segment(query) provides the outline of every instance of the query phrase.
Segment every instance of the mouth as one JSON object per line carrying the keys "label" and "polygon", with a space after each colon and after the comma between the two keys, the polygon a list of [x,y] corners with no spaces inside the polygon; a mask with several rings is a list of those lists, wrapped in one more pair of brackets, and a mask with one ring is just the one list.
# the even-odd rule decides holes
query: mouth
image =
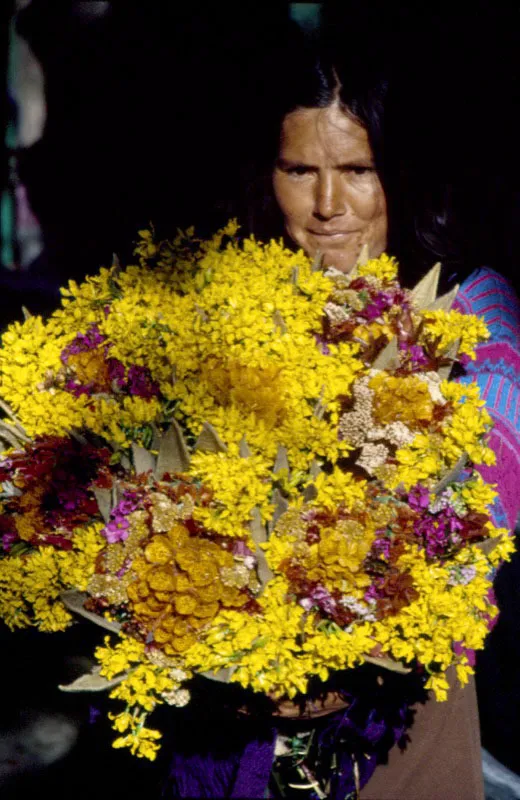
{"label": "mouth", "polygon": [[336,230],[328,232],[322,232],[311,230],[309,232],[313,238],[319,241],[330,243],[337,242],[341,242],[345,241],[349,238],[354,234],[358,233],[358,231],[346,231]]}

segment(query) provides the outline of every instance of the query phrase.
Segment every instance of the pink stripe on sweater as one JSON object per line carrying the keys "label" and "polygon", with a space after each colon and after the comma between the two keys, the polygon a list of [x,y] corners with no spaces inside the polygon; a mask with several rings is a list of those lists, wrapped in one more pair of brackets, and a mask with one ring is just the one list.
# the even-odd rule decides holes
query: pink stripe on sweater
{"label": "pink stripe on sweater", "polygon": [[513,304],[503,303],[504,300],[509,299],[500,294],[498,298],[495,290],[488,290],[473,298],[474,302],[483,298],[488,297],[494,298],[495,302],[493,302],[488,305],[484,305],[478,309],[480,315],[487,313],[490,309],[502,309],[511,314]]}
{"label": "pink stripe on sweater", "polygon": [[486,318],[485,321],[487,325],[498,324],[503,327],[508,329],[518,337],[519,337],[518,325],[511,325],[503,319],[502,315],[499,314],[498,316],[491,318]]}
{"label": "pink stripe on sweater", "polygon": [[485,269],[482,274],[477,277],[472,281],[464,284],[464,293],[468,295],[472,293],[473,289],[486,281],[492,280],[496,284],[502,284],[508,294],[514,294],[510,283],[502,276],[498,273],[494,272],[490,273],[491,272]]}
{"label": "pink stripe on sweater", "polygon": [[[516,349],[508,342],[503,342],[489,341],[491,342],[479,345],[476,352],[477,358],[476,363],[479,364],[486,360],[496,363],[502,361],[509,366],[518,372],[518,377],[520,380],[520,352]],[[496,371],[501,372],[498,368]]]}
{"label": "pink stripe on sweater", "polygon": [[490,445],[496,455],[496,465],[492,466],[478,465],[478,471],[486,481],[497,485],[500,494],[500,498],[510,529],[514,529],[518,512],[518,488],[520,481],[520,463],[516,438],[513,444],[510,440],[510,431],[504,428],[500,420],[495,417],[495,425],[490,436]]}

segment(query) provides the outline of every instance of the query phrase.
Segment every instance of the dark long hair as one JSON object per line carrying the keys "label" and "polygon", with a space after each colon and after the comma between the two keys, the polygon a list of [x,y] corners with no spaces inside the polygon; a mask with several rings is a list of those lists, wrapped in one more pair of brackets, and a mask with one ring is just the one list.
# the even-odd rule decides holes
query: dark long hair
{"label": "dark long hair", "polygon": [[261,66],[262,74],[254,93],[254,106],[248,118],[254,121],[243,137],[247,151],[242,183],[246,190],[240,201],[239,216],[247,229],[262,240],[284,235],[282,215],[277,206],[272,187],[272,172],[277,154],[282,121],[287,114],[299,108],[324,108],[338,100],[343,109],[366,129],[387,201],[389,229],[388,251],[400,259],[402,283],[412,284],[439,259],[444,265],[444,283],[456,274],[458,280],[464,276],[465,258],[458,233],[450,186],[438,173],[425,138],[422,142],[408,119],[411,98],[405,98],[399,87],[399,78],[390,64],[385,64],[373,53],[360,53],[343,42],[339,46],[331,41],[309,41],[294,33],[282,48]]}

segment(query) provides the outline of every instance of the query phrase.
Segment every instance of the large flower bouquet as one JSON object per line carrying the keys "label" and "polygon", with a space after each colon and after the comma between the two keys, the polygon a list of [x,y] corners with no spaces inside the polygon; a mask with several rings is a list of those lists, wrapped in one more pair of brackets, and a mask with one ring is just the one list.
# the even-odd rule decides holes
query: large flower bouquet
{"label": "large flower bouquet", "polygon": [[207,242],[181,232],[174,241],[155,242],[152,230],[141,232],[136,266],[117,265],[63,291],[62,305],[47,321],[31,316],[4,332],[0,354],[1,434],[6,448],[1,460],[3,556],[0,560],[0,615],[11,628],[34,625],[43,631],[64,630],[78,612],[111,631],[95,654],[99,666],[67,689],[107,688],[125,706],[112,720],[120,735],[113,744],[154,759],[161,733],[146,726],[146,717],[159,702],[182,705],[190,701],[186,681],[203,672],[277,698],[305,692],[310,678],[373,661],[394,670],[422,670],[439,700],[447,696],[446,670],[453,664],[462,683],[471,671],[466,650],[480,648],[496,610],[488,598],[491,571],[512,550],[506,531],[493,526],[489,510],[496,494],[473,466],[494,461],[485,439],[492,423],[474,384],[447,380],[455,360],[474,357],[474,347],[488,335],[483,322],[450,309],[454,294],[436,300],[438,267],[410,293],[399,286],[395,261],[385,255],[359,264],[347,275],[272,243],[237,242],[233,222]]}

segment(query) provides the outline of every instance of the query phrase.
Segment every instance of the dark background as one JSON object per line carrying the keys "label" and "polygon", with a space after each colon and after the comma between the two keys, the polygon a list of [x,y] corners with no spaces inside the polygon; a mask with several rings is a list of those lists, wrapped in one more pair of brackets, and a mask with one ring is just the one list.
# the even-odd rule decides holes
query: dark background
{"label": "dark background", "polygon": [[[57,286],[72,277],[79,279],[110,261],[113,251],[128,259],[138,229],[152,221],[165,232],[194,223],[203,234],[239,212],[243,166],[254,157],[255,140],[266,98],[261,64],[283,37],[288,25],[288,4],[231,3],[113,2],[107,16],[86,23],[73,13],[73,2],[35,0],[18,18],[19,27],[43,65],[46,76],[48,119],[42,140],[19,156],[20,173],[44,232],[45,251],[28,273],[0,275],[0,324],[19,317],[22,302],[34,311],[50,310],[57,301]],[[335,28],[347,47],[364,48],[367,59],[387,58],[400,81],[403,138],[425,199],[448,186],[458,222],[456,234],[470,266],[488,264],[518,283],[519,244],[517,235],[520,209],[517,112],[520,10],[507,2],[409,3],[342,0],[323,4],[323,22]],[[27,632],[1,635],[4,720],[16,720],[25,708],[70,709],[82,725],[79,744],[65,760],[12,789],[13,797],[32,797],[48,788],[55,797],[145,796],[157,772],[108,746],[111,735],[105,722],[87,723],[91,700],[61,695],[54,687],[67,677],[66,654],[88,653],[94,636],[82,625],[58,637]],[[518,688],[518,590],[520,573],[516,557],[499,575],[499,597],[505,610],[479,665],[479,691],[484,746],[506,765],[520,774],[520,760],[516,746],[520,708]],[[6,179],[6,155],[4,147],[0,177]]]}
{"label": "dark background", "polygon": [[[264,71],[265,58],[283,39],[288,23],[288,4],[175,3],[150,0],[145,3],[113,2],[107,16],[88,22],[73,12],[73,2],[36,0],[19,16],[18,26],[43,65],[47,83],[48,120],[42,141],[20,155],[20,172],[45,235],[45,256],[31,271],[59,282],[84,275],[109,261],[114,251],[128,257],[137,229],[152,221],[166,231],[193,224],[206,233],[232,213],[244,216],[238,202],[243,162],[253,159],[261,118],[269,102]],[[457,221],[457,234],[469,265],[489,264],[515,278],[519,252],[515,227],[519,208],[517,140],[519,9],[507,2],[472,2],[466,11],[458,4],[344,0],[322,4],[322,20],[348,47],[366,52],[366,59],[384,59],[392,68],[399,91],[402,144],[413,166],[424,201],[448,186]]]}

